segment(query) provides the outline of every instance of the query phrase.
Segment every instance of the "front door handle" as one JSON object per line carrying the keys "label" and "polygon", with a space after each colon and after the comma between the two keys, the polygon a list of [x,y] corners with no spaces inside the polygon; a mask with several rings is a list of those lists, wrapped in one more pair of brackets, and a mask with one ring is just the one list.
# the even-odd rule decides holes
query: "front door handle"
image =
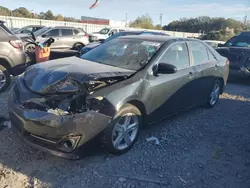
{"label": "front door handle", "polygon": [[217,63],[214,67],[215,70],[218,70],[218,66]]}

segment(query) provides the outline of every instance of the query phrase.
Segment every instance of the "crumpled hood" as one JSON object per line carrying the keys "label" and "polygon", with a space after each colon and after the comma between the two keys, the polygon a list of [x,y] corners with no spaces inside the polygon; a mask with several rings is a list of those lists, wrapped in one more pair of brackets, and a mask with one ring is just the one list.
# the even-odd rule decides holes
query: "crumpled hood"
{"label": "crumpled hood", "polygon": [[132,70],[129,70],[89,61],[75,57],[71,57],[69,58],[65,58],[49,61],[34,65],[27,69],[24,75],[24,81],[26,86],[32,91],[37,93],[46,94],[70,93],[74,92],[78,92],[79,90],[86,89],[81,87],[87,86],[83,83],[88,83],[91,81],[98,81],[99,79],[112,78],[123,76],[128,76],[136,72]]}

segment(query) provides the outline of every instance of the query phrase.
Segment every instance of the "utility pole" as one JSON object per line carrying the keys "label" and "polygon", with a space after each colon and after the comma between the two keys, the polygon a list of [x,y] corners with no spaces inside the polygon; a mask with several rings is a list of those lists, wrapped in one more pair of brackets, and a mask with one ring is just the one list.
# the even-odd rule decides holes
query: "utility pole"
{"label": "utility pole", "polygon": [[244,16],[244,26],[246,30],[247,27],[247,16],[248,15]]}
{"label": "utility pole", "polygon": [[160,25],[162,28],[162,22],[163,14],[161,12],[160,17]]}
{"label": "utility pole", "polygon": [[127,27],[128,15],[128,13],[126,13],[126,25],[125,26]]}

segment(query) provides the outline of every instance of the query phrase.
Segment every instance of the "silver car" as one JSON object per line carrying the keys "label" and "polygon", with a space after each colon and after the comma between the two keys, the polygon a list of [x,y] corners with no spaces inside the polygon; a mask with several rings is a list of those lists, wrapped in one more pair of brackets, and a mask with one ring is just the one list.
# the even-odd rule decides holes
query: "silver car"
{"label": "silver car", "polygon": [[23,49],[23,45],[21,39],[18,37],[10,30],[5,26],[3,21],[0,21],[0,92],[3,92],[9,86],[10,82],[10,75],[14,75],[13,76],[17,75],[21,73],[25,70],[26,66],[26,57]]}
{"label": "silver car", "polygon": [[[67,27],[46,27],[34,33],[36,37],[36,41],[39,42],[43,42],[49,39],[50,38],[54,38],[55,42],[51,45],[51,49],[70,49],[79,50],[86,45],[89,44],[89,37],[86,32],[79,28]],[[25,46],[25,51],[29,52],[34,51],[35,46],[33,44],[27,43]]]}

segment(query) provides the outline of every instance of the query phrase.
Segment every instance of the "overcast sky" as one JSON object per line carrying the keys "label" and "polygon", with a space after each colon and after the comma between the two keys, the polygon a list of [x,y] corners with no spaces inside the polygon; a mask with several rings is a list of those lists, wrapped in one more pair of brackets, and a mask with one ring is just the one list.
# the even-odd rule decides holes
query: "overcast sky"
{"label": "overcast sky", "polygon": [[133,20],[137,17],[147,13],[153,18],[155,24],[159,24],[160,13],[163,13],[163,24],[167,24],[171,21],[184,17],[210,16],[213,17],[229,17],[242,20],[244,15],[248,15],[250,21],[250,0],[202,0],[128,0],[100,0],[99,6],[91,10],[89,9],[90,5],[94,3],[95,0],[11,0],[0,0],[0,5],[8,8],[12,10],[19,7],[25,7],[29,10],[32,10],[37,13],[44,12],[50,9],[53,13],[78,18],[82,16],[89,16],[112,19],[113,20],[126,20],[126,12],[128,15],[128,20]]}

